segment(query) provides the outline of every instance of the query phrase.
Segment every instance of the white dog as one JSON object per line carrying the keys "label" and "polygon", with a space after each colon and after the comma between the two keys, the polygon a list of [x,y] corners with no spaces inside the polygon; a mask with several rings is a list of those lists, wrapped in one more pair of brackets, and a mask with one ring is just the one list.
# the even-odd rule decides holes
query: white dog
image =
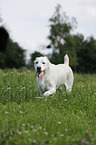
{"label": "white dog", "polygon": [[37,80],[38,86],[40,90],[40,94],[42,94],[42,97],[46,97],[56,92],[56,89],[62,85],[65,84],[66,88],[66,89],[69,93],[72,89],[73,81],[74,79],[72,70],[69,66],[69,58],[67,54],[66,54],[64,58],[64,64],[55,65],[50,62],[47,57],[36,57],[36,60],[34,61],[34,65],[37,76]]}

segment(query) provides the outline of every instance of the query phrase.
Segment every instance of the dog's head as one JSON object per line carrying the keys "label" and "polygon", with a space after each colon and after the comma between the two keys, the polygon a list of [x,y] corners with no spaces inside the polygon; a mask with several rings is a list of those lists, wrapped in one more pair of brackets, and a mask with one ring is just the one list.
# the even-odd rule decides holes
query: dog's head
{"label": "dog's head", "polygon": [[36,57],[36,60],[34,61],[34,65],[36,73],[39,78],[39,79],[43,79],[44,74],[45,74],[48,69],[49,65],[49,61],[47,57]]}

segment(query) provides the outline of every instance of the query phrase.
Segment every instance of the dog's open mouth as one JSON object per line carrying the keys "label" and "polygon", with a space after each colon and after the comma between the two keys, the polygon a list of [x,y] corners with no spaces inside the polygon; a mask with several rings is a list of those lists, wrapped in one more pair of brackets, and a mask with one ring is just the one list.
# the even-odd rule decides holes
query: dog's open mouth
{"label": "dog's open mouth", "polygon": [[44,76],[44,72],[46,71],[43,71],[39,72],[41,71],[37,72],[37,76],[38,76],[40,80],[42,80]]}

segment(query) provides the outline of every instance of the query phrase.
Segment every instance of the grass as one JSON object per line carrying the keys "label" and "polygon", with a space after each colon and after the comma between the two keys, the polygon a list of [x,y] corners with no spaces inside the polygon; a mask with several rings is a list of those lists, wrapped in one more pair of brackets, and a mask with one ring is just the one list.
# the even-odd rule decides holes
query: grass
{"label": "grass", "polygon": [[62,95],[58,89],[55,95],[52,97],[49,96],[47,100],[45,101],[38,97],[40,96],[36,80],[36,75],[34,71],[24,70],[17,70],[0,70],[0,145],[48,145],[78,145],[85,144],[96,145],[96,75],[85,75],[75,74],[74,86],[72,92],[68,94],[63,86]]}

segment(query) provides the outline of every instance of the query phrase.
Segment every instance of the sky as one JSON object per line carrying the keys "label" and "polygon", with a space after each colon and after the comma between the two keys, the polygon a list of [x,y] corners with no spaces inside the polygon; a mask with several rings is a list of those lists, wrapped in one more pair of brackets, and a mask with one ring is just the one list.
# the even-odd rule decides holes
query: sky
{"label": "sky", "polygon": [[3,25],[6,27],[10,34],[10,37],[22,47],[22,48],[27,50],[27,59],[31,58],[30,57],[30,54],[34,52],[35,51],[39,51],[45,54],[47,53],[51,53],[51,49],[47,50],[41,47],[44,45],[47,46],[49,43],[47,36],[48,37],[50,31],[49,24],[50,26],[49,19],[51,18],[55,11],[57,4],[60,4],[62,7],[62,11],[66,13],[66,15],[70,18],[75,17],[77,21],[77,27],[74,32],[75,33],[79,33],[83,34],[86,38],[90,36],[93,36],[96,40],[96,0],[0,0],[0,17],[4,20],[0,24],[0,26]]}

